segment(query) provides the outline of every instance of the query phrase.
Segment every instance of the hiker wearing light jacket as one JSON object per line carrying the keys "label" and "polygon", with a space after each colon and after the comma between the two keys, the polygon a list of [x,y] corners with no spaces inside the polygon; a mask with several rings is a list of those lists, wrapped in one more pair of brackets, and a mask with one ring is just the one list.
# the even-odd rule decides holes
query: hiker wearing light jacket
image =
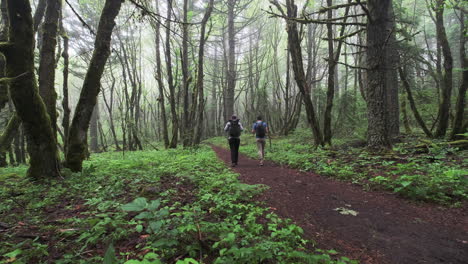
{"label": "hiker wearing light jacket", "polygon": [[257,121],[253,124],[252,133],[254,133],[256,137],[257,147],[260,160],[259,166],[263,166],[264,158],[267,133],[269,133],[269,129],[267,123],[263,121],[261,116],[257,116]]}
{"label": "hiker wearing light jacket", "polygon": [[228,140],[230,148],[231,154],[231,162],[232,162],[231,166],[233,167],[237,166],[238,162],[238,155],[240,143],[240,137],[241,133],[244,129],[242,125],[236,115],[232,115],[231,120],[228,121],[225,126],[224,131],[227,132],[228,136]]}

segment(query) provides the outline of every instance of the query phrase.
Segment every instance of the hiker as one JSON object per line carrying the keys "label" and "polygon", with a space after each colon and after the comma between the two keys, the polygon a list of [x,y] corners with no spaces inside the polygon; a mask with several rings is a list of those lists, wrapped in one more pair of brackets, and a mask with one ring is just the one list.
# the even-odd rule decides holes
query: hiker
{"label": "hiker", "polygon": [[238,162],[238,154],[240,142],[240,137],[241,133],[244,129],[242,125],[236,115],[232,115],[231,120],[228,121],[225,126],[224,131],[228,133],[228,140],[231,152],[231,162],[232,162],[231,166],[233,167],[237,166]]}
{"label": "hiker", "polygon": [[256,137],[257,147],[260,160],[259,166],[263,166],[265,151],[267,133],[269,133],[269,129],[267,123],[263,121],[261,116],[257,116],[257,121],[253,124],[252,133],[254,133]]}

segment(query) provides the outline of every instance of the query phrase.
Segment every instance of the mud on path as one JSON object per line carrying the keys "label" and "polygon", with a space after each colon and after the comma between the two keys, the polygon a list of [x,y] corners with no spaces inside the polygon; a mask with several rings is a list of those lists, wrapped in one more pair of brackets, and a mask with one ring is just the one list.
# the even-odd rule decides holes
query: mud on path
{"label": "mud on path", "polygon": [[[362,263],[393,263],[397,264],[430,263],[468,263],[468,208],[446,208],[431,204],[419,204],[399,198],[390,193],[380,192],[366,192],[359,186],[310,173],[306,173],[280,166],[267,161],[263,167],[258,167],[258,161],[240,155],[238,166],[232,169],[239,174],[242,182],[250,184],[264,184],[270,187],[259,199],[265,202],[267,206],[275,208],[277,214],[285,218],[289,218],[304,229],[306,238],[316,242],[319,249],[334,249],[344,255],[358,260]],[[229,165],[231,160],[229,151],[220,147],[213,147],[219,158]],[[357,212],[357,216],[340,214],[345,213]]]}

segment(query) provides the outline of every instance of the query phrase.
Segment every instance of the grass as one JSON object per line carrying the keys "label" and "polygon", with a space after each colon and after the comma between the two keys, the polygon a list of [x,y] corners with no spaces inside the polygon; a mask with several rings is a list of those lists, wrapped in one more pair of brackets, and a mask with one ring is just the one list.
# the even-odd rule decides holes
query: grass
{"label": "grass", "polygon": [[82,174],[63,171],[64,178],[42,182],[32,182],[25,178],[26,167],[1,168],[0,173],[0,236],[0,263],[138,263],[355,263],[344,257],[336,257],[335,251],[323,251],[313,248],[313,243],[304,239],[302,229],[286,219],[281,219],[269,209],[255,201],[255,197],[267,187],[260,185],[247,185],[239,182],[236,174],[227,169],[223,163],[218,161],[213,151],[206,146],[198,149],[127,152],[111,152],[92,155],[91,159],[85,162]]}
{"label": "grass", "polygon": [[[334,140],[334,148],[314,148],[310,132],[302,130],[288,137],[274,138],[271,143],[267,142],[266,151],[266,158],[276,163],[305,171],[311,171],[318,174],[362,185],[366,189],[383,189],[391,191],[405,198],[420,201],[434,202],[448,205],[459,206],[468,199],[468,151],[449,147],[441,147],[437,141],[427,143],[427,151],[422,151],[415,149],[415,145],[420,143],[418,137],[407,137],[402,143],[396,144],[390,152],[378,154],[370,153],[362,146],[352,147],[357,142],[347,142],[343,140]],[[254,137],[244,135],[241,140],[240,152],[252,158],[258,158]],[[219,137],[208,140],[209,143],[227,147],[225,138]]]}

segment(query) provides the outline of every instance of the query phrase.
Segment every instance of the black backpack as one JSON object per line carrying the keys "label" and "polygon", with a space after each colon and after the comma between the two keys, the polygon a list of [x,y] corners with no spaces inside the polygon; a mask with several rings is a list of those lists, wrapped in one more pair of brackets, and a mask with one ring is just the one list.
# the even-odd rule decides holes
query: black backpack
{"label": "black backpack", "polygon": [[266,129],[263,122],[259,123],[257,123],[256,126],[255,133],[256,131],[256,136],[260,138],[264,138],[266,134]]}
{"label": "black backpack", "polygon": [[229,132],[230,137],[240,137],[241,133],[241,129],[240,127],[239,120],[233,120],[235,121],[230,120],[229,122],[231,123],[230,127]]}

